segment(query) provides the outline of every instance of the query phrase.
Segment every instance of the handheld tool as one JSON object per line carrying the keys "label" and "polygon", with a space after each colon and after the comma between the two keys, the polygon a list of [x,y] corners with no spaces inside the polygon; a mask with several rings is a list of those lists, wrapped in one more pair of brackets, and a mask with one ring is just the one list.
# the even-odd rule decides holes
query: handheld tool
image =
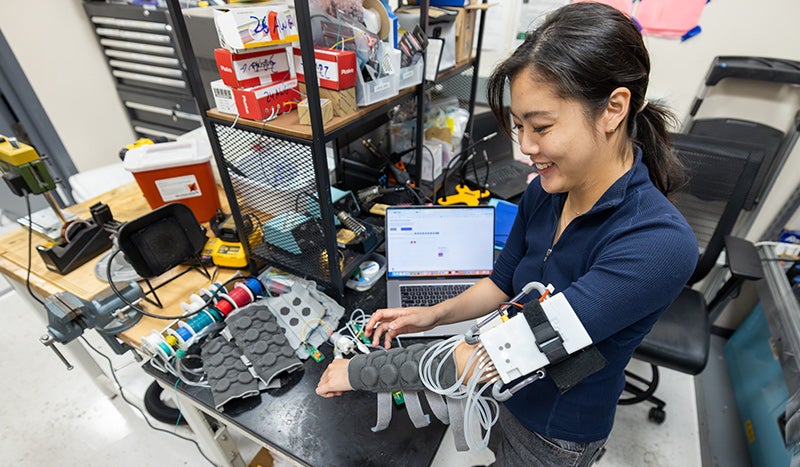
{"label": "handheld tool", "polygon": [[52,177],[45,164],[46,156],[40,156],[32,146],[20,142],[13,138],[0,135],[0,171],[4,180],[15,195],[22,197],[31,194],[42,194],[62,224],[62,238],[59,242],[36,247],[48,269],[65,275],[113,245],[109,233],[103,225],[114,220],[107,205],[99,203],[91,207],[92,219],[88,220],[73,219],[69,222],[51,193],[59,182]]}

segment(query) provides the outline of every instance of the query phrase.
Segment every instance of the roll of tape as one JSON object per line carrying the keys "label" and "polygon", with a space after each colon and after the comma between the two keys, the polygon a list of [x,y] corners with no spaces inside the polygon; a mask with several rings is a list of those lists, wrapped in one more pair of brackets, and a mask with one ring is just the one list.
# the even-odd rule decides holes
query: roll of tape
{"label": "roll of tape", "polygon": [[363,8],[363,17],[364,23],[368,31],[374,34],[379,34],[381,29],[381,21],[380,14],[376,10],[367,8]]}

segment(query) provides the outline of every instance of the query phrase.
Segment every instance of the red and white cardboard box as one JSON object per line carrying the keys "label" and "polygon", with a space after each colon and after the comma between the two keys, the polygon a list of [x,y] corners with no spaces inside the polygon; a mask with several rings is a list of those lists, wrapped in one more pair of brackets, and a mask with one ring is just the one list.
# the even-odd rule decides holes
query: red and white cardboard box
{"label": "red and white cardboard box", "polygon": [[[340,90],[350,88],[356,86],[356,77],[357,69],[355,52],[342,50],[336,50],[317,48],[315,50],[315,57],[319,86],[327,89]],[[299,48],[293,48],[294,59],[294,63],[298,81],[305,82],[301,52]]]}
{"label": "red and white cardboard box", "polygon": [[255,120],[264,120],[269,117],[291,110],[293,106],[285,105],[290,102],[299,102],[301,97],[297,88],[297,79],[292,79],[284,82],[248,88],[232,89],[237,109],[240,117]]}
{"label": "red and white cardboard box", "polygon": [[221,46],[234,52],[244,53],[251,49],[286,44],[299,40],[294,14],[286,4],[277,3],[266,6],[236,7],[214,9],[214,21]]}
{"label": "red and white cardboard box", "polygon": [[252,87],[280,82],[293,78],[286,47],[271,49],[263,49],[243,54],[235,53],[223,48],[214,49],[214,54],[219,73],[223,82],[231,87],[240,88]]}

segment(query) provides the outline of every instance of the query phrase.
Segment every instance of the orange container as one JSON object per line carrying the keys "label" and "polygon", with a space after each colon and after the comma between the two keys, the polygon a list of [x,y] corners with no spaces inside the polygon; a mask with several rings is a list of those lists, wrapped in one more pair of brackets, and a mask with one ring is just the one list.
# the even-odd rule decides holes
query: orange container
{"label": "orange container", "polygon": [[196,141],[189,140],[143,146],[126,151],[123,167],[133,174],[151,208],[155,209],[167,203],[178,202],[185,204],[190,208],[199,222],[208,222],[220,207],[220,203],[211,165],[211,153],[200,154]]}

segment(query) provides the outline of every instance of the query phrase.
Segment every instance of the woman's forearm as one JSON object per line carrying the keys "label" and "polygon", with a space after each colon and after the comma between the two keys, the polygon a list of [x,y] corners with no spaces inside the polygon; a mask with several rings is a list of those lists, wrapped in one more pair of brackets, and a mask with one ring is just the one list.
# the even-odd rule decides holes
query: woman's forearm
{"label": "woman's forearm", "polygon": [[478,318],[496,309],[499,304],[510,298],[503,292],[488,278],[483,278],[467,290],[461,294],[438,304],[433,307],[439,317],[438,324],[448,324]]}

